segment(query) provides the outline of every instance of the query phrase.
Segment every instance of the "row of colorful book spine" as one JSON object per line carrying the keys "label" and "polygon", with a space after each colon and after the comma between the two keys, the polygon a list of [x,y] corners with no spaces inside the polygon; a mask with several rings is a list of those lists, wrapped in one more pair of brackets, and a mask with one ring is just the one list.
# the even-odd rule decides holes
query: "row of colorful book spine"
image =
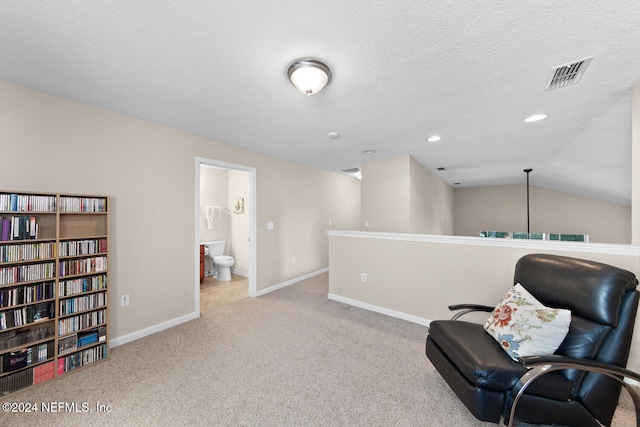
{"label": "row of colorful book spine", "polygon": [[56,196],[48,195],[9,194],[5,193],[0,193],[0,211],[15,212],[56,212]]}
{"label": "row of colorful book spine", "polygon": [[53,302],[44,302],[22,307],[22,308],[0,311],[0,330],[23,326],[37,322],[47,320],[55,316]]}
{"label": "row of colorful book spine", "polygon": [[107,347],[105,343],[67,356],[62,357],[58,359],[58,376],[78,368],[95,362],[103,359],[107,357]]}
{"label": "row of colorful book spine", "polygon": [[94,257],[61,261],[59,264],[59,276],[64,276],[104,271],[107,267],[107,256],[101,257]]}
{"label": "row of colorful book spine", "polygon": [[9,334],[5,334],[0,337],[0,350],[6,350],[14,348],[36,341],[44,340],[55,335],[53,324],[46,324],[41,326],[17,332],[13,331]]}
{"label": "row of colorful book spine", "polygon": [[55,298],[54,290],[55,290],[54,282],[47,282],[32,285],[28,285],[12,288],[4,289],[0,288],[0,308],[6,308],[19,305],[28,304]]}
{"label": "row of colorful book spine", "polygon": [[64,355],[72,352],[77,349],[77,334],[74,334],[59,338],[58,343],[58,355]]}
{"label": "row of colorful book spine", "polygon": [[6,244],[0,245],[0,262],[4,263],[11,262],[34,261],[50,259],[55,258],[56,254],[55,250],[56,248],[55,242],[43,242],[39,243],[19,244]]}
{"label": "row of colorful book spine", "polygon": [[106,198],[75,197],[70,197],[62,196],[60,199],[60,208],[61,212],[69,212],[74,213],[91,212],[98,213],[107,211]]}
{"label": "row of colorful book spine", "polygon": [[89,239],[87,240],[76,240],[59,242],[59,257],[69,256],[88,255],[107,252],[107,239]]}
{"label": "row of colorful book spine", "polygon": [[0,373],[5,373],[10,372],[43,362],[54,355],[54,341],[49,341],[20,349],[6,353],[0,355]]}
{"label": "row of colorful book spine", "polygon": [[78,297],[60,300],[59,303],[59,315],[62,316],[103,307],[106,306],[107,300],[106,292],[102,292],[100,293],[90,294]]}
{"label": "row of colorful book spine", "polygon": [[88,292],[101,290],[107,288],[107,274],[101,274],[101,275],[85,277],[61,281],[59,283],[59,296],[62,297]]}
{"label": "row of colorful book spine", "polygon": [[16,284],[17,283],[41,280],[53,279],[55,276],[55,262],[46,262],[34,264],[5,267],[0,268],[0,285]]}
{"label": "row of colorful book spine", "polygon": [[55,374],[55,363],[53,360],[52,362],[36,366],[32,368],[26,369],[7,376],[0,377],[0,395],[6,395],[30,386],[53,378]]}
{"label": "row of colorful book spine", "polygon": [[100,310],[91,312],[58,320],[58,335],[61,336],[104,324],[106,320],[106,312],[105,308]]}

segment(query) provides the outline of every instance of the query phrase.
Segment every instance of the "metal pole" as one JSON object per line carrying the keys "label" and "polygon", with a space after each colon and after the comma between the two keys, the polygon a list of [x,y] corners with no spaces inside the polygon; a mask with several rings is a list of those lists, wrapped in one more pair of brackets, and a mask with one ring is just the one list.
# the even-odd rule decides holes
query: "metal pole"
{"label": "metal pole", "polygon": [[525,174],[526,172],[527,180],[527,237],[529,240],[531,236],[530,233],[530,213],[529,192],[529,173],[533,170],[529,168],[530,169],[524,169]]}

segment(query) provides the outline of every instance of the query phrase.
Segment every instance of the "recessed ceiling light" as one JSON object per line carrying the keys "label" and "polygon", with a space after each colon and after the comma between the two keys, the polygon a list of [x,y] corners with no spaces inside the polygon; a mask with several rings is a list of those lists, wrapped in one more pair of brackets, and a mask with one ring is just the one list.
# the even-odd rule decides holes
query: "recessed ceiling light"
{"label": "recessed ceiling light", "polygon": [[377,151],[370,149],[363,151],[364,154],[373,154]]}
{"label": "recessed ceiling light", "polygon": [[441,137],[437,135],[434,135],[428,138],[427,139],[428,142],[436,142],[441,140]]}
{"label": "recessed ceiling light", "polygon": [[341,136],[340,135],[339,133],[335,131],[332,131],[328,133],[328,137],[331,139],[337,139]]}
{"label": "recessed ceiling light", "polygon": [[528,123],[535,122],[542,120],[547,118],[549,116],[546,114],[534,114],[524,119],[524,122]]}

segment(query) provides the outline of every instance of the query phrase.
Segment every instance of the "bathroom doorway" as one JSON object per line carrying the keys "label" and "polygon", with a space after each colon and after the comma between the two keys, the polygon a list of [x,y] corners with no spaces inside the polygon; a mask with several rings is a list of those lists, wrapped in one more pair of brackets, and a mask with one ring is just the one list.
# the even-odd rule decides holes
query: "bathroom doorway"
{"label": "bathroom doorway", "polygon": [[[195,303],[197,313],[216,305],[216,301],[209,301],[208,298],[234,298],[233,294],[238,295],[238,286],[247,286],[239,292],[254,298],[257,294],[256,276],[257,255],[256,242],[256,174],[255,168],[209,159],[196,157],[195,194],[195,258],[196,262]],[[232,281],[227,282],[216,281],[212,276],[207,276],[202,286],[200,282],[200,244],[204,241],[225,241],[224,255],[234,256],[234,264],[231,268]],[[212,268],[210,257],[205,264],[206,269]],[[207,193],[204,198],[200,198],[203,191]],[[201,301],[201,292],[205,301]]]}

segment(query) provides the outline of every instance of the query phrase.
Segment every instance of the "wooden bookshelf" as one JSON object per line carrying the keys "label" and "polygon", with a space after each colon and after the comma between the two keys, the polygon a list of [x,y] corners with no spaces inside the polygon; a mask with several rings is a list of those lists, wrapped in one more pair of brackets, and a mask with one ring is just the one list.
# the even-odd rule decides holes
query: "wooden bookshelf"
{"label": "wooden bookshelf", "polygon": [[106,359],[108,348],[108,298],[109,196],[104,196],[0,191],[0,397]]}

